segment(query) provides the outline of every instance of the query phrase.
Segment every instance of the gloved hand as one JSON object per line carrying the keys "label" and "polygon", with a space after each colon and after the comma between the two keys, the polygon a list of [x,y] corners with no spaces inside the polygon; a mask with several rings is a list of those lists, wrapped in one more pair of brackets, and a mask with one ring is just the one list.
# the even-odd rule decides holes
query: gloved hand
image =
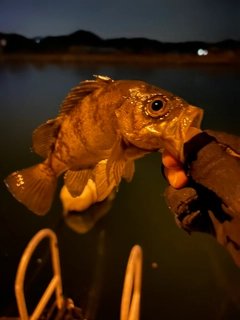
{"label": "gloved hand", "polygon": [[[186,160],[185,167],[181,168],[178,162],[174,169],[174,158],[172,160],[174,170],[171,172],[165,170],[167,177],[175,187],[169,186],[165,191],[165,199],[171,211],[175,214],[175,218],[178,225],[189,233],[193,231],[206,232],[212,234],[221,245],[225,246],[232,256],[236,264],[240,267],[240,137],[235,136],[224,133],[207,130],[198,134],[185,143],[185,152]],[[167,160],[166,154],[163,155],[163,163],[168,165],[171,161]],[[174,189],[177,187],[181,187],[185,184],[187,185],[180,189]],[[176,184],[176,173],[178,178]],[[167,156],[171,159],[171,155]]]}

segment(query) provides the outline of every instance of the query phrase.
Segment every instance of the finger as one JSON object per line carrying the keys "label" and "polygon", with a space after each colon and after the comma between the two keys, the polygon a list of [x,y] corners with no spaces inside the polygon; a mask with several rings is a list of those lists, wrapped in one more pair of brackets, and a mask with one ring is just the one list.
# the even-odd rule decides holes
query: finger
{"label": "finger", "polygon": [[165,149],[163,152],[162,157],[162,162],[165,167],[173,169],[178,169],[182,167],[183,165],[182,163],[173,156],[172,155],[169,151]]}
{"label": "finger", "polygon": [[170,169],[165,167],[164,169],[164,173],[166,178],[172,186],[173,187],[178,189],[183,187],[187,184],[188,180],[188,179],[183,169]]}

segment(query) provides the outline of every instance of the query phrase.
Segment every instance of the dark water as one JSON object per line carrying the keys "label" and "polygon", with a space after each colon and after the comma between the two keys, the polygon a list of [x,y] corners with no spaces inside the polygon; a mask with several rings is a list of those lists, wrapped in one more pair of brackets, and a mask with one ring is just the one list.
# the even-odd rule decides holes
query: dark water
{"label": "dark water", "polygon": [[[138,244],[142,246],[144,258],[141,314],[143,319],[239,319],[240,311],[240,269],[236,267],[228,253],[210,235],[194,234],[190,236],[175,225],[173,216],[166,206],[163,194],[167,184],[161,175],[161,158],[159,154],[152,154],[136,162],[136,171],[133,181],[129,184],[123,182],[109,212],[87,234],[80,234],[67,226],[62,217],[62,207],[57,192],[51,211],[44,217],[36,216],[15,200],[1,182],[0,251],[0,288],[1,292],[0,307],[0,316],[17,314],[14,296],[14,279],[19,260],[28,242],[37,231],[47,227],[52,229],[58,234],[64,293],[73,299],[77,305],[86,309],[90,302],[94,304],[95,319],[119,319],[119,309],[125,269],[129,253],[133,245]],[[29,151],[31,144],[31,133],[38,125],[56,116],[61,102],[66,95],[79,81],[92,78],[92,74],[107,75],[116,79],[141,79],[175,93],[194,105],[202,107],[205,111],[202,128],[208,128],[230,132],[240,135],[240,105],[239,101],[240,71],[233,68],[162,68],[91,66],[59,66],[51,65],[42,67],[14,65],[16,66],[0,66],[1,148],[1,181],[11,172],[37,163],[40,159]],[[51,268],[48,251],[44,242],[34,256],[27,274],[26,294],[30,311],[51,278]],[[152,262],[157,263],[158,269],[152,269]],[[37,263],[38,258],[42,258],[42,263]],[[93,297],[90,301],[90,292]]]}

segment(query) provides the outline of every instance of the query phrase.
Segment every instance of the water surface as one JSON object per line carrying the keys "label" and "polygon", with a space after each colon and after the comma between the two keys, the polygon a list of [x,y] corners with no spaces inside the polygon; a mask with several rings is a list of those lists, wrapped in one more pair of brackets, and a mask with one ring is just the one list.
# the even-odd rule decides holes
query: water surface
{"label": "water surface", "polygon": [[[68,227],[62,218],[62,210],[57,191],[51,211],[44,217],[36,216],[15,200],[1,182],[0,251],[0,285],[1,289],[0,316],[17,315],[13,287],[17,265],[24,249],[31,238],[38,230],[48,227],[54,230],[58,235],[63,280],[64,294],[72,298],[77,305],[86,309],[90,302],[95,306],[95,319],[118,319],[121,295],[125,269],[129,253],[133,245],[138,244],[142,246],[144,259],[141,315],[143,319],[239,319],[240,309],[240,269],[236,267],[228,253],[210,236],[196,233],[190,236],[176,226],[173,215],[166,206],[163,194],[167,184],[161,175],[161,156],[157,153],[136,161],[136,171],[133,181],[129,184],[123,182],[108,214],[101,219],[94,228],[85,234],[80,234]],[[20,65],[0,66],[0,105],[1,111],[0,124],[2,129],[1,140],[1,181],[12,171],[36,164],[41,159],[30,152],[32,131],[40,124],[56,116],[62,101],[71,88],[83,80],[92,78],[93,74],[106,75],[115,79],[140,79],[177,94],[192,104],[203,108],[205,112],[202,128],[210,128],[240,135],[240,106],[239,102],[240,72],[232,68],[159,68],[99,66],[74,66],[48,65],[44,66]],[[26,293],[30,310],[51,278],[51,270],[48,251],[45,242],[34,256],[26,279]],[[158,268],[152,269],[152,262],[157,263]],[[60,181],[58,191],[62,188]]]}

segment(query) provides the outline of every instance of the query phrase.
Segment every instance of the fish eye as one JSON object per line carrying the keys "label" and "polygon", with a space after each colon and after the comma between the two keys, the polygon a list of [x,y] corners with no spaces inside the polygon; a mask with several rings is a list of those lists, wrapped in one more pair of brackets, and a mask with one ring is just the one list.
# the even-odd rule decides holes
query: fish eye
{"label": "fish eye", "polygon": [[163,98],[159,97],[155,97],[155,99],[153,100],[149,100],[146,107],[146,113],[150,116],[154,118],[159,118],[164,116],[168,111],[166,107],[166,102]]}
{"label": "fish eye", "polygon": [[152,102],[152,106],[151,106],[153,111],[159,111],[163,106],[163,101],[159,100],[154,100],[156,101]]}

